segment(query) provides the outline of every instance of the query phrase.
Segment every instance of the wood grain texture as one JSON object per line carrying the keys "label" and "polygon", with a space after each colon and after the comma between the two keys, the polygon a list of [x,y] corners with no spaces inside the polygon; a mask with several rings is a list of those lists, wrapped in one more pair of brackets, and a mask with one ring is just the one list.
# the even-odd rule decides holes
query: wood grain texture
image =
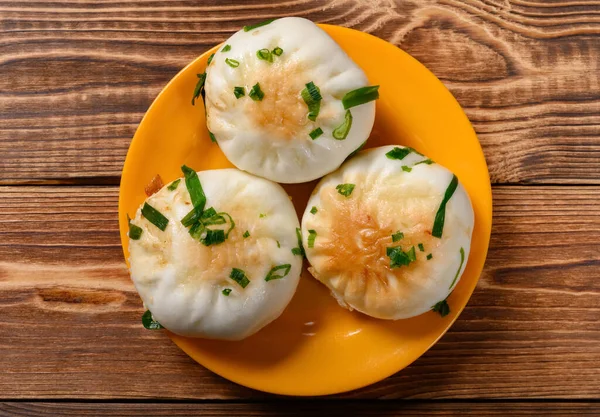
{"label": "wood grain texture", "polygon": [[548,404],[508,403],[434,403],[389,401],[381,402],[351,402],[347,403],[333,402],[295,402],[245,403],[226,404],[220,403],[183,404],[179,403],[154,404],[106,403],[0,403],[0,417],[9,416],[37,417],[56,416],[95,416],[118,417],[141,416],[146,417],[157,416],[171,417],[184,416],[287,416],[291,417],[318,416],[401,416],[405,417],[448,416],[480,417],[493,416],[550,416],[554,417],[573,416],[598,416],[600,412],[600,405],[593,403],[552,403]]}
{"label": "wood grain texture", "polygon": [[95,2],[58,0],[51,2],[0,2],[0,184],[43,183],[117,184],[129,141],[148,106],[165,84],[188,62],[247,23],[263,19],[293,15],[358,29],[391,41],[423,62],[447,85],[465,109],[482,142],[494,183],[600,183],[600,8],[599,1],[487,0],[317,0],[166,2],[148,0]]}
{"label": "wood grain texture", "polygon": [[[276,397],[245,389],[216,376],[195,363],[173,345],[162,332],[145,331],[140,324],[142,305],[131,283],[122,256],[117,227],[117,187],[0,187],[0,370],[0,399],[214,399],[272,399]],[[495,211],[492,239],[486,267],[471,301],[451,330],[426,354],[403,372],[367,388],[340,396],[340,398],[489,399],[597,399],[600,388],[600,210],[600,187],[512,186],[494,188]]]}

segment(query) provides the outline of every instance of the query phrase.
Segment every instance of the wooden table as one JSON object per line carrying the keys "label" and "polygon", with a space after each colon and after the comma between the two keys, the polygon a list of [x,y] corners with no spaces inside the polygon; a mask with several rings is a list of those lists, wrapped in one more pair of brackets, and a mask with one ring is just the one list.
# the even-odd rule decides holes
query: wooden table
{"label": "wooden table", "polygon": [[[600,415],[600,64],[600,1],[572,0],[553,1],[533,0],[293,1],[274,2],[113,0],[105,2],[56,0],[52,2],[0,1],[0,392],[0,415],[56,416],[63,415],[306,415],[310,413],[386,415]],[[118,237],[117,204],[119,178],[127,148],[138,124],[154,97],[183,66],[248,22],[289,15],[352,27],[389,40],[420,60],[444,82],[465,109],[484,148],[494,186],[494,224],[488,260],[477,289],[462,316],[438,344],[407,369],[373,386],[333,398],[295,402],[243,388],[212,374],[188,358],[161,332],[148,332],[139,325],[142,306],[127,273]]]}

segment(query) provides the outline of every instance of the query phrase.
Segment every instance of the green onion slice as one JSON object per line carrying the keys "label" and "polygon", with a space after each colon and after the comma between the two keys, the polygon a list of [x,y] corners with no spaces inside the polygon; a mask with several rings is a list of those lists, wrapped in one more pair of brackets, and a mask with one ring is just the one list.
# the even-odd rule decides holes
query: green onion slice
{"label": "green onion slice", "polygon": [[416,261],[416,255],[414,246],[408,251],[404,251],[398,246],[396,247],[386,247],[386,255],[391,259],[390,266],[392,268],[397,268],[403,266],[408,266],[412,262]]}
{"label": "green onion slice", "polygon": [[309,232],[308,240],[308,248],[314,248],[314,244],[317,234],[317,233],[315,230],[311,229],[307,231]]}
{"label": "green onion slice", "polygon": [[434,163],[435,162],[430,159],[426,159],[416,163],[415,165],[424,164],[430,165]]}
{"label": "green onion slice", "polygon": [[276,241],[277,247],[280,248],[281,248],[280,242],[278,241]]}
{"label": "green onion slice", "polygon": [[272,54],[277,56],[281,56],[283,53],[283,49],[279,47],[275,47],[272,51]]}
{"label": "green onion slice", "polygon": [[[291,264],[282,264],[271,269],[265,278],[265,281],[268,281],[277,279],[281,279],[288,275],[291,269]],[[283,271],[281,272],[278,271]]]}
{"label": "green onion slice", "polygon": [[412,170],[412,168],[404,165],[400,168],[405,172],[411,172]]}
{"label": "green onion slice", "polygon": [[310,213],[314,215],[315,214],[319,211],[318,210],[316,206],[313,206],[310,211]]}
{"label": "green onion slice", "polygon": [[319,127],[317,127],[317,128],[310,132],[309,135],[310,136],[312,140],[314,140],[321,136],[323,134],[323,130]]}
{"label": "green onion slice", "polygon": [[249,231],[248,230],[244,232],[243,237],[244,238],[248,238],[250,235]]}
{"label": "green onion slice", "polygon": [[237,100],[238,99],[242,97],[245,96],[245,88],[243,87],[234,87],[234,94]]}
{"label": "green onion slice", "polygon": [[345,118],[344,122],[333,130],[332,134],[335,140],[342,140],[346,139],[347,135],[348,135],[352,125],[353,118],[350,110],[347,110],[345,114]]}
{"label": "green onion slice", "polygon": [[461,246],[460,251],[460,253],[461,259],[459,267],[453,280],[449,288],[450,289],[453,287],[456,282],[458,278],[464,262],[465,257],[465,253],[463,248]]}
{"label": "green onion slice", "polygon": [[448,304],[446,300],[442,300],[434,305],[432,308],[432,311],[439,313],[441,317],[444,317],[450,313],[450,309]]}
{"label": "green onion slice", "polygon": [[200,212],[202,212],[206,203],[206,197],[203,190],[198,176],[196,171],[190,168],[185,165],[184,164],[181,168],[185,178],[185,182],[194,208],[198,208]]}
{"label": "green onion slice", "polygon": [[210,65],[215,55],[214,53],[210,55],[207,61],[207,66]]}
{"label": "green onion slice", "polygon": [[427,260],[431,260],[433,256],[432,255],[431,253],[427,255]]}
{"label": "green onion slice", "polygon": [[239,67],[240,64],[239,61],[233,59],[227,58],[226,57],[225,62],[226,64],[233,68],[235,68]]}
{"label": "green onion slice", "polygon": [[149,203],[144,203],[144,205],[141,212],[144,217],[158,228],[163,231],[165,230],[169,222],[169,220],[157,210],[153,207],[148,204]]}
{"label": "green onion slice", "polygon": [[174,181],[166,188],[170,191],[174,191],[177,188],[181,181],[181,179],[178,179]]}
{"label": "green onion slice", "polygon": [[404,238],[404,234],[401,232],[399,231],[393,234],[392,235],[392,242],[394,242],[394,243]]}
{"label": "green onion slice", "polygon": [[143,229],[131,223],[131,220],[128,214],[127,216],[128,223],[129,229],[129,237],[133,240],[139,240],[143,232]]}
{"label": "green onion slice", "polygon": [[340,184],[336,186],[336,191],[337,189],[338,193],[346,197],[350,196],[355,188],[355,184]]}
{"label": "green onion slice", "polygon": [[216,137],[215,136],[212,132],[208,131],[210,139],[211,139],[211,142],[216,143],[217,143]]}
{"label": "green onion slice", "polygon": [[390,159],[401,160],[405,158],[406,156],[412,152],[411,148],[404,147],[406,148],[395,147],[390,151],[386,153],[386,157]]}
{"label": "green onion slice", "polygon": [[232,291],[232,289],[228,288],[226,288],[222,290],[222,294],[225,296],[229,296]]}
{"label": "green onion slice", "polygon": [[228,44],[226,45],[222,48],[221,52],[227,52],[231,50],[231,45]]}
{"label": "green onion slice", "polygon": [[303,246],[302,237],[300,228],[296,228],[296,232],[298,244],[298,247],[291,250],[292,254],[300,256],[305,257],[305,252]]}
{"label": "green onion slice", "polygon": [[419,243],[418,246],[419,250],[422,252],[424,252],[425,251],[423,243]]}
{"label": "green onion slice", "polygon": [[356,89],[349,92],[345,94],[342,100],[343,105],[346,110],[352,107],[358,106],[377,99],[379,98],[379,92],[378,94],[379,85],[374,86],[369,86]]}
{"label": "green onion slice", "polygon": [[224,230],[219,229],[213,230],[205,228],[206,232],[205,236],[200,238],[201,244],[202,242],[205,246],[216,245],[225,242],[226,236]]}
{"label": "green onion slice", "polygon": [[230,278],[240,285],[242,288],[246,288],[246,287],[250,282],[245,273],[243,270],[237,268],[233,268],[230,274],[229,278]]}
{"label": "green onion slice", "polygon": [[306,84],[305,83],[305,88],[301,91],[301,95],[307,106],[309,111],[307,116],[310,121],[315,121],[320,111],[320,105],[322,98],[320,90],[312,81]]}
{"label": "green onion slice", "polygon": [[448,202],[453,195],[458,185],[458,178],[454,174],[450,183],[445,192],[445,194],[436,214],[432,231],[432,236],[439,238],[443,237],[442,236],[445,219],[446,206]]}
{"label": "green onion slice", "polygon": [[264,60],[271,63],[273,62],[273,56],[272,52],[268,49],[265,48],[263,49],[258,50],[256,54],[259,59]]}
{"label": "green onion slice", "polygon": [[158,321],[154,320],[153,316],[149,310],[147,310],[142,316],[142,323],[144,327],[145,328],[149,330],[158,330],[163,328],[163,327]]}
{"label": "green onion slice", "polygon": [[260,27],[267,25],[274,21],[276,19],[270,19],[263,22],[252,25],[248,25],[243,27],[244,32],[247,32],[257,28]]}
{"label": "green onion slice", "polygon": [[198,80],[198,81],[195,88],[192,100],[192,105],[195,105],[195,100],[201,96],[204,101],[204,87],[206,79],[206,72],[199,74],[197,74]]}
{"label": "green onion slice", "polygon": [[256,83],[252,88],[248,94],[251,99],[255,101],[262,101],[264,97],[264,93],[261,89],[259,83]]}

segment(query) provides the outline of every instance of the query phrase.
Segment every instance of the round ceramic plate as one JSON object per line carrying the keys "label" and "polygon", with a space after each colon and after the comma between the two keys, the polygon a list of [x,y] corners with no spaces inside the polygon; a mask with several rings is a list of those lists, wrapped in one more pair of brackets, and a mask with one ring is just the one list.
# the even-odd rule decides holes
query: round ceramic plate
{"label": "round ceramic plate", "polygon": [[[241,385],[272,393],[295,395],[325,395],[356,389],[381,380],[399,371],[418,358],[442,336],[462,311],[475,287],[484,264],[491,231],[492,200],[489,176],[483,153],[474,131],[458,103],[438,79],[419,62],[391,44],[365,33],[336,26],[320,25],[366,73],[371,84],[380,86],[380,98],[377,102],[375,126],[366,147],[395,144],[413,147],[456,173],[470,195],[475,213],[475,225],[468,264],[459,284],[448,299],[451,313],[444,318],[433,311],[408,320],[388,321],[375,319],[341,308],[327,290],[304,269],[297,292],[282,316],[253,336],[240,342],[226,342],[182,337],[169,333],[172,340],[197,362],[214,372]],[[132,215],[145,199],[144,188],[157,173],[166,183],[180,177],[182,164],[201,170],[232,167],[217,145],[210,141],[205,123],[204,109],[201,100],[192,107],[191,100],[197,80],[196,74],[204,72],[207,60],[216,47],[198,58],[179,73],[158,96],[143,119],[130,146],[123,170],[119,203],[120,232],[126,260],[128,258],[127,213]],[[292,198],[299,216],[303,213],[307,200],[316,182],[284,186]]]}

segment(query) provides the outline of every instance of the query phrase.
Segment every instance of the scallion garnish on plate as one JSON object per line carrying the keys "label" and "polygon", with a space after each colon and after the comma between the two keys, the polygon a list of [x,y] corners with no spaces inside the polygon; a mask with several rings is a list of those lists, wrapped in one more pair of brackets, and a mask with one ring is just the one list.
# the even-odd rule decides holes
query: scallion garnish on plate
{"label": "scallion garnish on plate", "polygon": [[283,49],[279,47],[275,47],[272,51],[272,55],[273,54],[276,56],[281,56],[283,53]]}
{"label": "scallion garnish on plate", "polygon": [[301,95],[308,108],[309,111],[307,116],[310,121],[315,121],[320,111],[320,105],[322,98],[320,90],[312,81],[306,84],[305,83],[305,88],[301,91]]}
{"label": "scallion garnish on plate", "polygon": [[243,87],[241,87],[237,86],[239,87],[234,87],[234,94],[237,99],[241,98],[241,97],[245,96],[245,88]]}
{"label": "scallion garnish on plate", "polygon": [[143,229],[131,223],[131,220],[128,214],[127,216],[128,223],[129,229],[129,234],[128,232],[129,237],[133,240],[139,240],[143,232]]}
{"label": "scallion garnish on plate", "polygon": [[441,238],[443,233],[445,218],[446,205],[453,195],[458,185],[458,179],[455,174],[453,177],[445,192],[443,199],[440,205],[436,214],[432,230],[432,236],[439,238]]}
{"label": "scallion garnish on plate", "polygon": [[392,235],[392,242],[394,242],[394,243],[404,238],[404,234],[401,232],[399,231],[393,234]]}
{"label": "scallion garnish on plate", "polygon": [[192,105],[195,105],[195,100],[201,96],[202,96],[203,100],[204,100],[204,87],[206,79],[206,72],[199,74],[197,74],[198,80],[198,81],[195,88],[192,100]]}
{"label": "scallion garnish on plate", "polygon": [[402,171],[407,172],[411,172],[412,170],[412,168],[408,166],[404,165],[402,166],[401,167]]}
{"label": "scallion garnish on plate", "polygon": [[225,296],[229,296],[232,291],[232,289],[228,288],[226,288],[222,290],[222,294]]}
{"label": "scallion garnish on plate", "polygon": [[272,63],[273,61],[273,56],[272,52],[268,49],[267,48],[263,48],[263,49],[258,50],[256,54],[259,59]]}
{"label": "scallion garnish on plate", "polygon": [[257,101],[262,101],[264,97],[264,93],[261,89],[260,84],[257,82],[252,88],[249,93],[248,95],[252,100]]}
{"label": "scallion garnish on plate", "polygon": [[461,247],[459,253],[460,251],[460,256],[461,258],[459,267],[451,284],[449,288],[450,289],[453,287],[456,282],[458,278],[463,265],[465,259],[465,255],[464,248]]}
{"label": "scallion garnish on plate", "polygon": [[314,140],[321,136],[323,134],[323,130],[319,127],[317,127],[317,128],[310,132],[309,135],[310,136],[312,140]]}
{"label": "scallion garnish on plate", "polygon": [[246,230],[243,235],[243,238],[248,238],[250,236],[250,232],[247,230]]}
{"label": "scallion garnish on plate", "polygon": [[332,135],[336,140],[342,140],[346,139],[347,135],[348,135],[352,125],[353,118],[350,110],[346,110],[344,122],[333,130]]}
{"label": "scallion garnish on plate", "polygon": [[296,228],[296,232],[298,244],[298,247],[294,248],[291,250],[292,254],[304,257],[305,256],[305,252],[303,246],[302,240],[301,229],[300,228]]}
{"label": "scallion garnish on plate", "polygon": [[419,250],[422,252],[424,252],[425,251],[423,243],[419,243],[418,246]]}
{"label": "scallion garnish on plate", "polygon": [[239,61],[233,59],[227,58],[226,57],[225,62],[226,64],[233,68],[235,68],[239,67],[240,64]]}
{"label": "scallion garnish on plate", "polygon": [[150,222],[158,228],[163,231],[165,230],[169,222],[169,220],[161,213],[153,207],[146,202],[143,207],[141,211],[142,215]]}
{"label": "scallion garnish on plate", "polygon": [[257,28],[260,27],[267,25],[274,21],[276,19],[271,19],[252,25],[248,25],[243,27],[244,32],[247,32]]}
{"label": "scallion garnish on plate", "polygon": [[181,181],[181,179],[178,179],[174,181],[166,188],[170,191],[174,191],[177,188]]}
{"label": "scallion garnish on plate", "polygon": [[336,186],[336,191],[337,189],[338,193],[346,197],[349,197],[352,193],[355,187],[355,184],[340,184]]}
{"label": "scallion garnish on plate", "polygon": [[158,330],[163,328],[163,327],[158,321],[154,320],[154,319],[150,310],[147,310],[142,316],[142,323],[144,327],[145,328],[149,330]]}
{"label": "scallion garnish on plate", "polygon": [[314,246],[315,240],[317,236],[317,232],[315,230],[311,229],[308,230],[309,235],[307,240],[308,248],[314,248]]}
{"label": "scallion garnish on plate", "polygon": [[209,137],[213,143],[217,143],[217,141],[215,135],[210,131],[208,131],[209,135]]}
{"label": "scallion garnish on plate", "polygon": [[441,317],[444,317],[450,313],[450,309],[448,304],[446,300],[442,300],[434,305],[432,308],[432,311],[439,313]]}
{"label": "scallion garnish on plate", "polygon": [[221,52],[227,52],[231,50],[231,45],[228,44],[224,46],[221,50]]}
{"label": "scallion garnish on plate", "polygon": [[345,94],[341,101],[343,105],[346,110],[352,107],[358,106],[377,99],[380,97],[378,92],[379,86],[377,85],[373,86],[362,87],[351,91]]}
{"label": "scallion garnish on plate", "polygon": [[230,274],[229,278],[230,278],[240,285],[242,288],[246,288],[246,287],[250,282],[250,281],[243,270],[237,268],[233,268]]}
{"label": "scallion garnish on plate", "polygon": [[397,268],[403,266],[408,266],[412,262],[416,261],[416,255],[414,245],[409,251],[403,251],[400,246],[394,247],[386,247],[386,254],[390,259],[390,268]]}
{"label": "scallion garnish on plate", "polygon": [[214,53],[210,55],[207,61],[207,66],[210,65],[215,55]]}
{"label": "scallion garnish on plate", "polygon": [[271,280],[281,279],[288,275],[291,269],[291,264],[283,264],[274,267],[270,270],[265,279],[267,282]]}
{"label": "scallion garnish on plate", "polygon": [[313,206],[310,211],[310,213],[314,215],[315,214],[319,211],[318,210],[316,206]]}
{"label": "scallion garnish on plate", "polygon": [[395,147],[390,151],[386,153],[386,157],[389,159],[401,160],[405,158],[406,156],[412,152],[411,148],[404,147],[406,148]]}
{"label": "scallion garnish on plate", "polygon": [[193,207],[199,209],[200,212],[202,212],[206,203],[206,197],[202,188],[198,175],[196,171],[184,165],[180,168],[184,174],[186,186],[190,195],[191,200]]}

